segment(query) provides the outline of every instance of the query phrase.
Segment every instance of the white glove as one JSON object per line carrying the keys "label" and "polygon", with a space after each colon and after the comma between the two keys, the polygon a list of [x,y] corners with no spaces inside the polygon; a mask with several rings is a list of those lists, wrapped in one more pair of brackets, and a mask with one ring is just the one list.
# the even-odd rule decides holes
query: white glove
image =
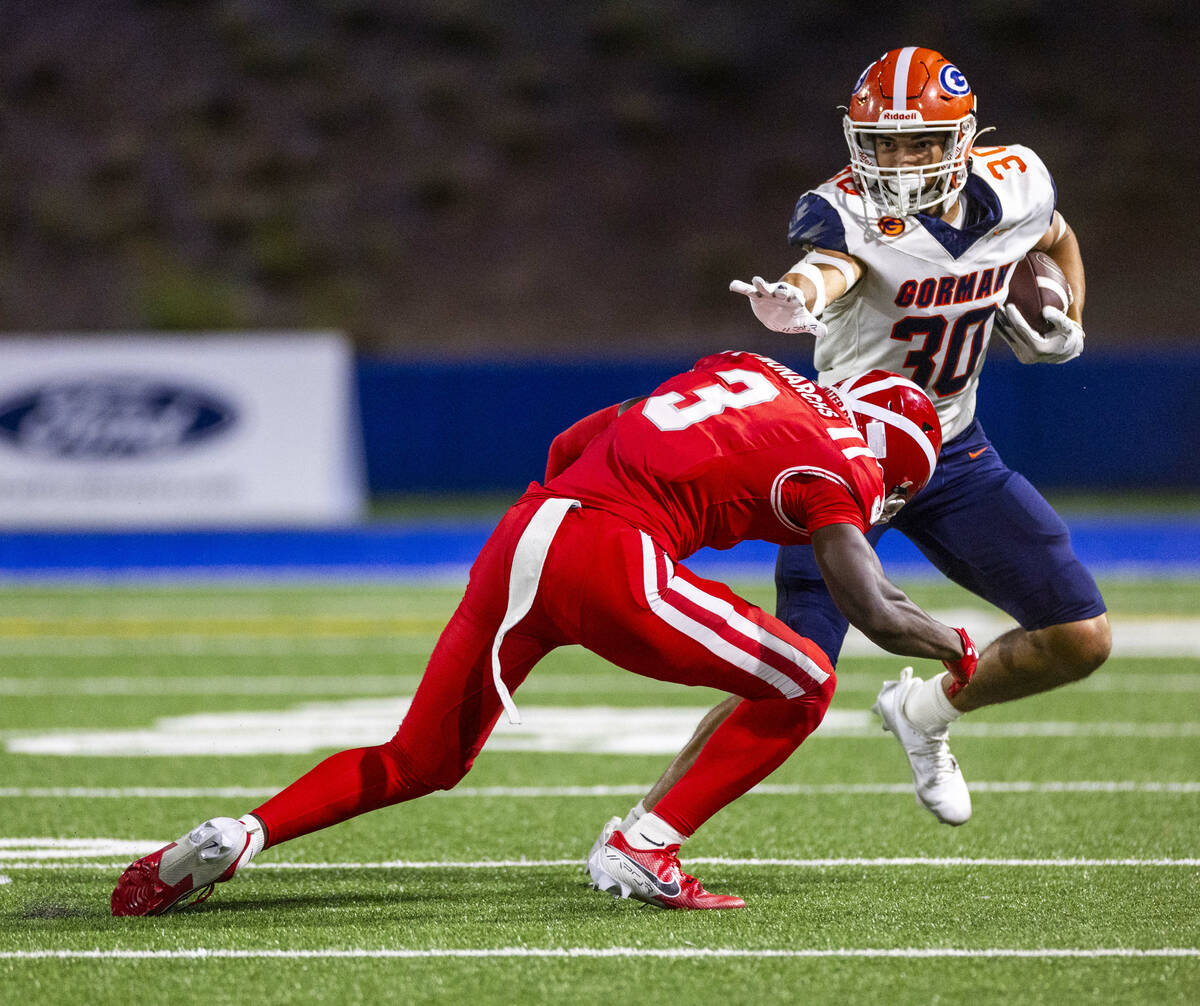
{"label": "white glove", "polygon": [[786,282],[769,283],[760,276],[754,276],[751,285],[739,280],[731,281],[729,291],[748,297],[755,316],[764,326],[774,331],[791,334],[806,333],[819,337],[824,336],[827,331],[826,326],[808,310],[803,293],[800,289]]}
{"label": "white glove", "polygon": [[1024,364],[1047,363],[1064,363],[1080,355],[1084,347],[1084,331],[1082,327],[1057,308],[1046,306],[1042,312],[1043,318],[1054,326],[1045,334],[1039,334],[1026,321],[1014,305],[1010,304],[996,315],[995,329],[1008,344],[1019,361]]}

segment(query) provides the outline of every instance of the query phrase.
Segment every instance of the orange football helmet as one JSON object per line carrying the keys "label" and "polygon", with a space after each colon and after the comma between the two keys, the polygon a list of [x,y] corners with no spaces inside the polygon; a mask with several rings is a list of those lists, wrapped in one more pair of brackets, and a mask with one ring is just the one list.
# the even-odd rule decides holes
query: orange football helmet
{"label": "orange football helmet", "polygon": [[[885,216],[905,217],[917,212],[948,208],[966,183],[969,171],[968,158],[977,130],[974,93],[961,71],[936,50],[920,47],[893,48],[867,67],[855,84],[843,122],[853,176],[863,199],[869,223]],[[882,167],[878,164],[875,141],[882,134],[944,134],[942,160],[933,165]]]}

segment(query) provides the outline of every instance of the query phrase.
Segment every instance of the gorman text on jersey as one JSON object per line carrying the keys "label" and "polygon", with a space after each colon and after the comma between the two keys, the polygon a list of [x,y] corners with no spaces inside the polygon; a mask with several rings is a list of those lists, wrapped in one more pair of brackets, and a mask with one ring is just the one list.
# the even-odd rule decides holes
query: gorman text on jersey
{"label": "gorman text on jersey", "polygon": [[900,286],[894,300],[898,306],[905,307],[916,306],[920,308],[958,304],[991,297],[1003,288],[1008,273],[1015,263],[1011,262],[962,276],[951,275],[926,278],[919,283],[913,279],[905,280]]}

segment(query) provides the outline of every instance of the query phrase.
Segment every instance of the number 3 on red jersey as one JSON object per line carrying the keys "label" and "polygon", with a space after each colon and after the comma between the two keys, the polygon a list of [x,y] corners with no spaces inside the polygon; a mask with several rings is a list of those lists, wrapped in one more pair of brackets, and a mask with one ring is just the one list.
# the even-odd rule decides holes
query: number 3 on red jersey
{"label": "number 3 on red jersey", "polygon": [[781,392],[764,374],[742,369],[717,371],[718,376],[733,386],[742,385],[741,391],[719,384],[704,385],[694,389],[688,395],[672,392],[647,398],[641,412],[660,430],[666,432],[683,430],[699,422],[722,413],[727,409],[741,409],[772,401]]}

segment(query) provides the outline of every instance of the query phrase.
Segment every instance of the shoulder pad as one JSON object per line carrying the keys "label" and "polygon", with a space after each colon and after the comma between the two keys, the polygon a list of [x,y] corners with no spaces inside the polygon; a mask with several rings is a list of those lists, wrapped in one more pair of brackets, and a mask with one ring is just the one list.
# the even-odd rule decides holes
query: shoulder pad
{"label": "shoulder pad", "polygon": [[1052,207],[1056,202],[1056,186],[1048,169],[1039,156],[1029,147],[1017,144],[1000,146],[986,146],[975,149],[971,154],[971,170],[997,192],[1018,192],[1026,196],[1032,202],[1049,201]]}
{"label": "shoulder pad", "polygon": [[1041,228],[1039,234],[1049,227],[1057,200],[1057,192],[1049,171],[1038,155],[1029,147],[1015,144],[1000,146],[983,146],[971,152],[971,173],[999,199],[1004,217],[1015,225],[1024,222],[1030,227]]}
{"label": "shoulder pad", "polygon": [[793,212],[788,233],[788,240],[791,245],[811,246],[848,253],[844,225],[837,211],[824,197],[814,192],[808,192],[799,199]]}

